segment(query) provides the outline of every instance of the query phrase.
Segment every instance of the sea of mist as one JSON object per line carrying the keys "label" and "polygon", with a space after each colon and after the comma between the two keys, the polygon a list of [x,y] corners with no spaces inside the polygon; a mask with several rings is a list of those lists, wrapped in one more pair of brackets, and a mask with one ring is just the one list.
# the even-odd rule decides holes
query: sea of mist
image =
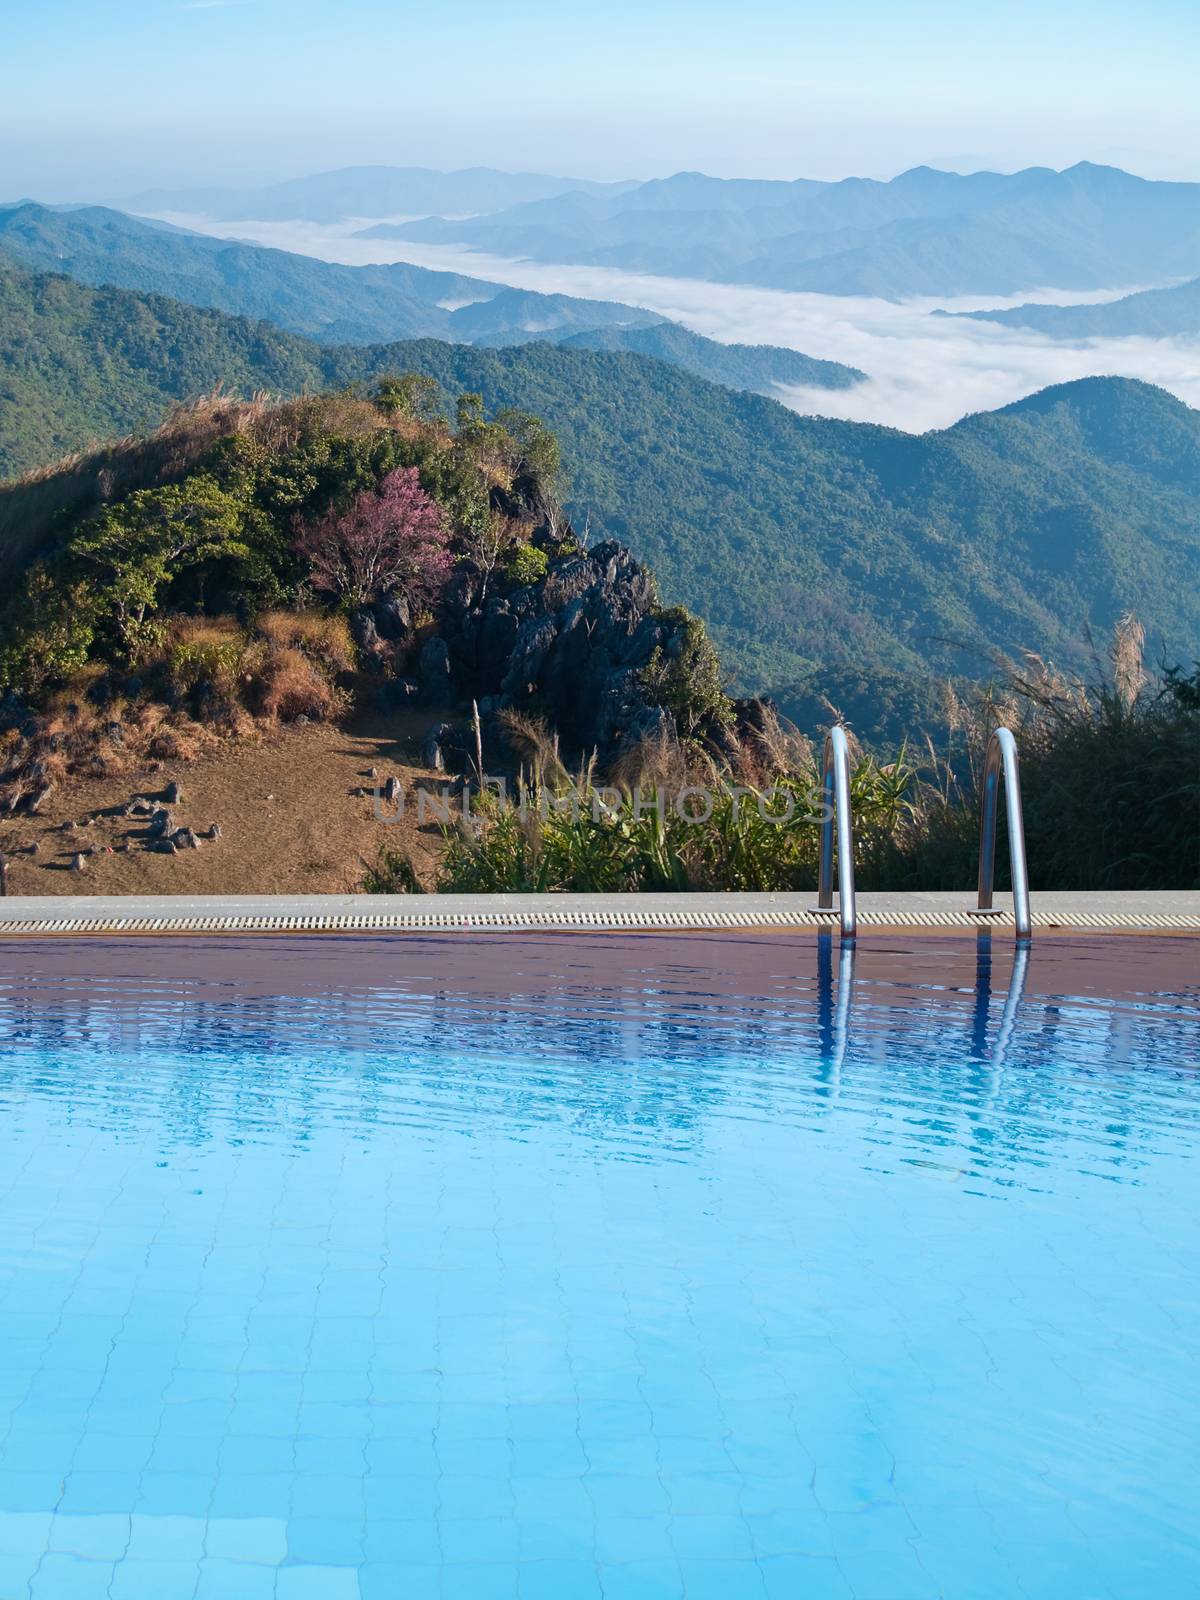
{"label": "sea of mist", "polygon": [[1200,339],[1123,338],[1065,342],[995,324],[936,316],[933,312],[997,308],[1035,300],[1060,304],[1106,301],[1148,285],[1126,284],[1098,293],[1048,289],[1011,298],[916,299],[902,302],[790,292],[653,276],[606,268],[548,264],[494,257],[460,247],[353,237],[374,219],[359,219],[332,226],[301,222],[221,222],[174,214],[162,220],[220,236],[231,236],[350,266],[398,261],[468,274],[527,289],[623,302],[651,309],[699,333],[724,342],[769,343],[848,363],[868,373],[868,381],[845,391],[790,387],[778,397],[798,412],[885,424],[912,432],[947,426],[966,414],[1000,407],[1048,385],[1097,374],[1116,374],[1156,383],[1200,408]]}

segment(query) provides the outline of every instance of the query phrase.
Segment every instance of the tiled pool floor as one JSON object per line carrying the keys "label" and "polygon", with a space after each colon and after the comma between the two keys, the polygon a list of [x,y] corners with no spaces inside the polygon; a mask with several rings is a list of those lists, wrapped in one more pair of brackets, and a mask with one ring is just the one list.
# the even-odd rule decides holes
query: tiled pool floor
{"label": "tiled pool floor", "polygon": [[1200,1416],[1196,944],[1162,939],[1036,947],[1017,994],[1010,950],[947,940],[860,954],[855,970],[811,937],[492,937],[12,946],[0,986],[0,1597],[4,1600],[826,1600],[1173,1600],[1200,1591],[1200,1518],[1193,1478]]}

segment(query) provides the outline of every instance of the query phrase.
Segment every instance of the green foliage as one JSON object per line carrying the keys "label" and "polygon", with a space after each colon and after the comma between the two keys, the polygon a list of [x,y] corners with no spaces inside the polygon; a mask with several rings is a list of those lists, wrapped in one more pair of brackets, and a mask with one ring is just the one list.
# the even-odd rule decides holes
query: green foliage
{"label": "green foliage", "polygon": [[561,465],[561,454],[557,438],[538,417],[514,407],[504,407],[497,413],[496,422],[505,432],[510,442],[514,474],[531,476],[547,495],[553,494],[557,486]]}
{"label": "green foliage", "polygon": [[11,599],[0,619],[0,681],[25,694],[37,694],[48,682],[69,677],[86,663],[95,635],[95,607],[92,593],[84,582],[61,582],[40,561],[29,570],[19,596]]}
{"label": "green foliage", "polygon": [[[585,784],[533,785],[512,805],[491,794],[472,800],[472,822],[448,831],[438,887],[447,892],[636,892],[722,890],[796,890],[815,886],[822,803],[817,773],[808,761],[791,770],[773,772],[757,785],[739,780],[728,769],[673,786],[640,780],[624,793]],[[902,758],[886,768],[864,758],[853,775],[852,796],[857,824],[856,859],[858,869],[869,881],[893,837],[913,813],[917,776]]]}
{"label": "green foliage", "polygon": [[[945,771],[924,786],[920,826],[898,841],[882,869],[882,887],[956,888],[973,882],[977,864],[979,799],[975,786],[988,730],[1001,720],[1013,727],[1018,740],[1030,882],[1034,889],[1109,890],[1183,890],[1200,888],[1200,672],[1188,677],[1176,671],[1122,689],[1115,675],[1090,684],[1045,672],[1010,680],[1008,702],[967,723],[967,782],[957,782]],[[997,882],[1007,884],[1007,846],[1002,815],[997,850]]]}
{"label": "green foliage", "polygon": [[133,664],[162,639],[164,625],[158,609],[168,587],[189,569],[220,558],[236,558],[249,552],[241,540],[242,520],[240,504],[221,489],[209,474],[194,474],[180,484],[136,492],[84,524],[67,545],[65,562],[68,571],[86,573],[93,598],[92,612],[97,632],[115,647],[119,660]]}
{"label": "green foliage", "polygon": [[549,564],[549,556],[545,550],[527,543],[519,543],[511,546],[505,565],[506,574],[511,582],[521,587],[538,583],[546,574]]}
{"label": "green foliage", "polygon": [[361,892],[371,894],[419,894],[425,892],[410,858],[403,850],[382,847],[373,863],[365,864],[365,870],[361,885]]}
{"label": "green foliage", "polygon": [[796,351],[768,345],[725,344],[704,337],[667,320],[644,326],[616,326],[592,328],[558,341],[569,348],[632,352],[671,362],[709,381],[735,389],[769,394],[778,394],[777,385],[784,384],[844,390],[867,376],[855,368],[833,361],[817,359]]}
{"label": "green foliage", "polygon": [[726,725],[731,721],[732,711],[723,687],[724,674],[718,654],[702,622],[681,607],[661,613],[663,621],[683,627],[676,635],[669,653],[657,645],[641,675],[641,683],[651,704],[659,706],[671,713],[681,734],[691,738],[704,727]]}
{"label": "green foliage", "polygon": [[181,636],[168,641],[165,652],[164,670],[172,689],[181,695],[189,694],[202,684],[230,686],[239,674],[245,659],[247,647],[247,638],[237,629],[215,627],[187,629]]}
{"label": "green foliage", "polygon": [[384,415],[392,419],[404,419],[427,425],[445,420],[443,397],[436,381],[420,374],[411,372],[395,376],[388,375],[380,379],[374,391],[375,404]]}

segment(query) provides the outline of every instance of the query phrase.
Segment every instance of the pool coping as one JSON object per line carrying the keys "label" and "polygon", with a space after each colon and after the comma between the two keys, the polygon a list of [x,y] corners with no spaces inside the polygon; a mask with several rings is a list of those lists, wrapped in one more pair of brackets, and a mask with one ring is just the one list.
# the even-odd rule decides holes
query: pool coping
{"label": "pool coping", "polygon": [[[470,930],[617,930],[768,928],[814,932],[836,926],[837,911],[819,912],[812,893],[517,894],[166,896],[11,896],[0,899],[0,937],[91,934],[352,932]],[[1034,929],[1153,933],[1200,933],[1200,892],[1079,891],[1033,895]],[[995,913],[979,913],[966,892],[866,893],[858,895],[858,923],[862,930],[1014,930],[1010,896],[999,896]]]}

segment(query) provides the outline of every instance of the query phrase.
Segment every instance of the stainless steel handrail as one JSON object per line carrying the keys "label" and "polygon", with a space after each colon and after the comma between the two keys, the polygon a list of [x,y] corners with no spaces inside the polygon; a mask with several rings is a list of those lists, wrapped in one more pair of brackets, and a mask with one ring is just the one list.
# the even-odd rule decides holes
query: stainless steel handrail
{"label": "stainless steel handrail", "polygon": [[833,909],[834,821],[837,825],[837,859],[841,934],[843,939],[854,939],[856,935],[856,906],[854,882],[853,833],[850,800],[850,779],[848,743],[843,728],[834,726],[827,735],[824,746],[822,768],[822,797],[824,812],[821,827],[818,890],[818,909]]}
{"label": "stainless steel handrail", "polygon": [[993,732],[988,743],[983,775],[977,910],[986,911],[993,909],[993,895],[998,804],[997,793],[1001,775],[1004,780],[1015,926],[1017,939],[1025,943],[1031,939],[1030,902],[1017,748],[1014,736],[1008,728],[1000,727]]}

